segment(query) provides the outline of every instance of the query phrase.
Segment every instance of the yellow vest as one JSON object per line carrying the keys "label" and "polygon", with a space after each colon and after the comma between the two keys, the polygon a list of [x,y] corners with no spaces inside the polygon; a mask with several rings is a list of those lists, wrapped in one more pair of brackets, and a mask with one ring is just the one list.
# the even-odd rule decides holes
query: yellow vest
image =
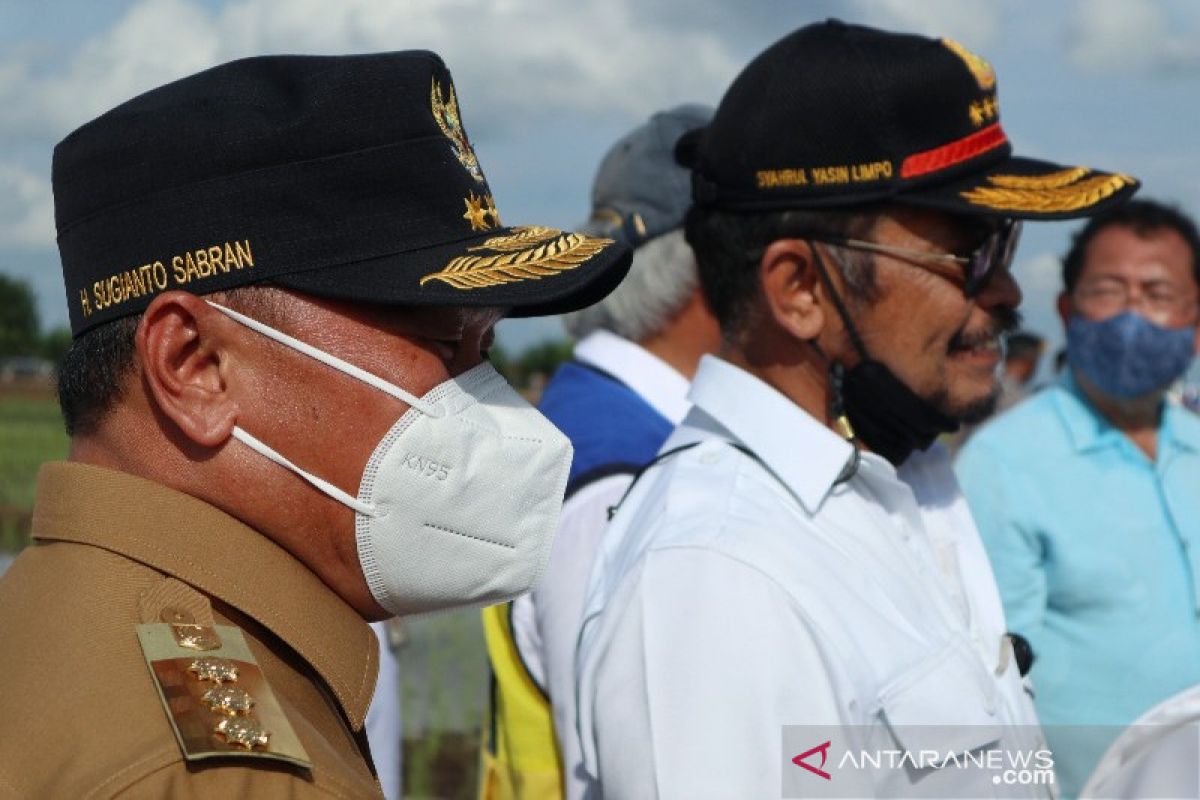
{"label": "yellow vest", "polygon": [[482,620],[491,669],[489,705],[484,723],[481,761],[480,800],[560,800],[564,796],[562,763],[555,736],[551,708],[547,695],[531,676],[522,659],[513,636],[511,617],[512,605],[508,603],[483,609]]}

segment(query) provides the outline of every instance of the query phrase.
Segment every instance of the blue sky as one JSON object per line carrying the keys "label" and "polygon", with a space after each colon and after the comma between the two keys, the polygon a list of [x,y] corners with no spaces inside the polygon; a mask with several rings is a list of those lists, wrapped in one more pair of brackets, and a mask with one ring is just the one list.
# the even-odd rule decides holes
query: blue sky
{"label": "blue sky", "polygon": [[[1019,154],[1128,172],[1144,180],[1143,195],[1173,201],[1192,213],[1200,212],[1200,149],[1194,144],[1200,121],[1200,4],[1187,0],[579,0],[44,0],[0,0],[0,242],[0,271],[30,280],[38,294],[42,318],[49,324],[65,323],[66,311],[54,237],[49,168],[52,146],[75,126],[148,88],[220,62],[254,53],[295,52],[329,53],[424,48],[442,53],[455,76],[463,116],[506,222],[570,227],[585,217],[593,169],[610,142],[658,108],[689,101],[714,103],[746,60],[794,27],[830,16],[896,29],[954,37],[993,62],[999,77],[1002,121]],[[1058,343],[1062,336],[1052,310],[1061,255],[1072,224],[1029,224],[1015,270],[1026,292],[1026,323]],[[503,322],[499,338],[511,351],[562,333],[555,320]]]}

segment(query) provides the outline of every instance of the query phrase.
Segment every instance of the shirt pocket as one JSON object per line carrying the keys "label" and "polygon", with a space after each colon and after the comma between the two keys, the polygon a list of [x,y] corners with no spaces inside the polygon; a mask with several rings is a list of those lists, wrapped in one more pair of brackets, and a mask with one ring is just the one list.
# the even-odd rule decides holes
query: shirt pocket
{"label": "shirt pocket", "polygon": [[881,710],[884,723],[896,744],[919,764],[936,768],[942,766],[951,756],[996,747],[1005,732],[997,716],[997,686],[964,639],[953,639],[933,655],[903,673],[881,692]]}

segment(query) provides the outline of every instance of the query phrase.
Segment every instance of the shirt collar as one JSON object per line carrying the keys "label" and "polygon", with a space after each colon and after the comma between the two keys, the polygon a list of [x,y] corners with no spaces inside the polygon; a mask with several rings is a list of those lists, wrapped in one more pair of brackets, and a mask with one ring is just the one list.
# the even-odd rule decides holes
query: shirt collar
{"label": "shirt collar", "polygon": [[613,375],[644,399],[659,413],[673,424],[681,422],[689,409],[687,398],[688,380],[667,363],[639,345],[605,330],[597,330],[584,338],[575,346],[574,357]]}
{"label": "shirt collar", "polygon": [[43,465],[39,473],[32,536],[43,541],[69,541],[100,547],[133,559],[172,576],[233,607],[265,626],[306,660],[326,682],[355,731],[362,728],[375,687],[379,644],[368,623],[305,566],[261,533],[203,501],[137,476],[77,463],[57,462]]}
{"label": "shirt collar", "polygon": [[688,396],[693,403],[725,428],[758,456],[795,494],[809,514],[815,514],[851,457],[854,447],[771,386],[747,372],[717,357],[705,355],[702,359]]}
{"label": "shirt collar", "polygon": [[1120,444],[1120,432],[1109,423],[1092,405],[1072,375],[1071,369],[1068,365],[1059,376],[1054,397],[1055,405],[1061,420],[1076,450],[1082,452],[1092,449]]}
{"label": "shirt collar", "polygon": [[1179,447],[1200,453],[1200,416],[1195,413],[1172,402],[1167,402],[1164,410],[1162,428],[1163,435]]}
{"label": "shirt collar", "polygon": [[[1077,451],[1082,452],[1092,449],[1120,444],[1124,435],[1116,428],[1095,408],[1079,386],[1068,366],[1060,375],[1057,386],[1061,391],[1055,392],[1055,404],[1061,419]],[[1200,452],[1200,417],[1165,400],[1159,434],[1174,444],[1187,449]]]}

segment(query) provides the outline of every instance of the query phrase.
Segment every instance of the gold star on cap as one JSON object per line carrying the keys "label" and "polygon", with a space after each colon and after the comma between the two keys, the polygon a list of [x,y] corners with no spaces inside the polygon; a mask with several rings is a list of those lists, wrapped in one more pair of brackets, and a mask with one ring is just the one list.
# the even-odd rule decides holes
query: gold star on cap
{"label": "gold star on cap", "polygon": [[231,717],[222,720],[216,727],[216,733],[229,744],[239,746],[250,751],[256,747],[267,747],[271,733],[262,728],[260,723],[253,719],[242,717]]}
{"label": "gold star on cap", "polygon": [[[488,217],[494,209],[490,202],[490,195],[481,198],[470,192],[468,197],[463,199],[467,209],[462,217],[470,222],[472,231],[484,231],[489,230]],[[486,202],[488,207],[483,207]]]}
{"label": "gold star on cap", "polygon": [[234,686],[223,686],[219,685],[208,690],[201,698],[202,702],[212,711],[229,716],[236,716],[248,714],[256,702],[246,691]]}
{"label": "gold star on cap", "polygon": [[484,212],[491,217],[493,227],[498,227],[502,225],[498,211],[493,199],[492,195],[488,194],[483,197],[483,204]]}
{"label": "gold star on cap", "polygon": [[238,678],[238,668],[234,662],[224,659],[212,657],[204,657],[193,660],[187,671],[200,681],[211,681],[218,684],[229,682],[236,682]]}

